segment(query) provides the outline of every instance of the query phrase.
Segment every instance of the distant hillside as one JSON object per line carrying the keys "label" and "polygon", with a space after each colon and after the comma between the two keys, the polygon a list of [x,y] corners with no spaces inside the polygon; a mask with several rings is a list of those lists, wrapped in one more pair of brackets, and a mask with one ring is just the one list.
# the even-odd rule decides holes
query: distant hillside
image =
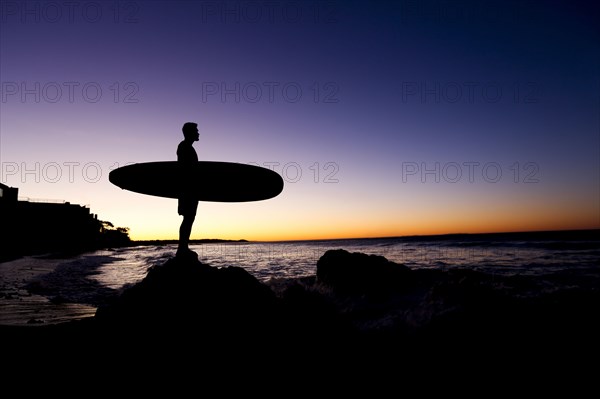
{"label": "distant hillside", "polygon": [[62,201],[19,201],[17,195],[17,189],[2,185],[2,194],[8,193],[11,195],[0,195],[0,219],[1,223],[0,234],[0,261],[27,255],[47,253],[75,253],[109,247],[130,245],[129,229],[125,227],[114,227],[111,222],[99,220],[97,215],[90,213],[90,209],[84,206]]}

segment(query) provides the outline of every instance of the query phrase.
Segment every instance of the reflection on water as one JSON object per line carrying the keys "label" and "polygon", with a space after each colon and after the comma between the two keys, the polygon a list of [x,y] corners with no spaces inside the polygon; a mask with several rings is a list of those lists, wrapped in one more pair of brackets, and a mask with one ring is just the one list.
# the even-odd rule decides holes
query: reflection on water
{"label": "reflection on water", "polygon": [[[238,266],[244,268],[260,280],[266,281],[272,278],[286,278],[310,276],[316,274],[316,265],[319,258],[328,250],[341,248],[350,251],[384,256],[392,261],[404,264],[412,268],[442,268],[466,267],[490,273],[503,274],[539,274],[594,265],[600,260],[600,249],[569,250],[540,248],[526,245],[518,246],[511,245],[469,246],[433,243],[412,243],[394,242],[394,238],[379,240],[345,240],[275,243],[227,243],[192,245],[191,249],[197,253],[201,261],[216,267]],[[176,245],[127,248],[114,251],[110,255],[120,259],[99,268],[99,273],[93,277],[105,286],[115,289],[119,289],[128,284],[133,284],[144,278],[150,266],[163,263],[176,253]]]}
{"label": "reflection on water", "polygon": [[135,284],[145,277],[149,267],[159,263],[163,263],[169,258],[173,256],[175,252],[166,247],[134,247],[132,248],[122,248],[114,251],[110,254],[118,259],[114,261],[106,264],[99,268],[99,273],[91,277],[106,287],[118,290],[127,285]]}
{"label": "reflection on water", "polygon": [[301,277],[315,274],[317,261],[329,249],[345,249],[351,252],[359,252],[384,256],[390,260],[414,268],[440,268],[465,267],[493,273],[509,274],[522,273],[542,273],[582,266],[587,267],[600,261],[600,249],[588,249],[571,251],[559,249],[548,249],[525,246],[467,246],[433,243],[414,243],[394,242],[394,238],[379,240],[344,240],[282,243],[232,243],[199,245],[193,247],[201,260],[215,266],[237,265],[243,267],[261,280],[284,277]]}

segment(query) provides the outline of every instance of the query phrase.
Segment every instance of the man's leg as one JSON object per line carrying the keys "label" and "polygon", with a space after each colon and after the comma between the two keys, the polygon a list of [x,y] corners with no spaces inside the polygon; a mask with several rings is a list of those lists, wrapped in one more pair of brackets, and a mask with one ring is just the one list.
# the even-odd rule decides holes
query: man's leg
{"label": "man's leg", "polygon": [[195,220],[195,213],[190,215],[184,215],[179,231],[179,247],[178,251],[189,250],[189,240],[194,220]]}

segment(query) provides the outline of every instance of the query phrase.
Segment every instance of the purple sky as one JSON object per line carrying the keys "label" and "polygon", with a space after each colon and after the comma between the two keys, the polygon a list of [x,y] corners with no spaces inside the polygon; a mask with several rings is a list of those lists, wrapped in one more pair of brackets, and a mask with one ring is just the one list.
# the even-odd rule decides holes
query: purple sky
{"label": "purple sky", "polygon": [[600,227],[600,39],[597,7],[583,2],[484,1],[310,2],[181,1],[59,2],[1,0],[0,31],[0,158],[3,183],[20,188],[21,197],[62,199],[87,205],[101,218],[131,229],[133,238],[175,238],[179,221],[175,202],[121,191],[107,182],[110,169],[128,162],[174,160],[183,122],[197,121],[202,136],[195,146],[201,159],[270,165],[287,180],[283,195],[265,202],[250,204],[201,204],[193,237],[276,239],[393,235],[455,232]]}

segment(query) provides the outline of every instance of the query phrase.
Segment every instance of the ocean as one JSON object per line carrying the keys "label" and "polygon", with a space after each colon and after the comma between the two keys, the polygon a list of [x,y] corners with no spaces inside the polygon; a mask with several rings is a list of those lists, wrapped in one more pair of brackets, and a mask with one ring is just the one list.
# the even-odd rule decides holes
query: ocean
{"label": "ocean", "polygon": [[[278,242],[228,242],[191,245],[201,261],[215,267],[240,266],[265,283],[275,280],[312,276],[316,274],[317,261],[328,249],[339,249],[383,256],[390,260],[414,269],[431,268],[446,270],[466,268],[494,275],[523,275],[528,277],[569,274],[569,284],[573,284],[573,274],[582,277],[600,274],[600,230],[585,231],[479,234],[460,234],[433,236]],[[163,263],[175,254],[176,245],[139,246],[96,251],[65,259],[59,259],[48,256],[26,257],[0,264],[0,324],[7,325],[31,324],[51,324],[93,316],[97,308],[145,277],[149,267]],[[561,283],[554,277],[554,284]]]}

